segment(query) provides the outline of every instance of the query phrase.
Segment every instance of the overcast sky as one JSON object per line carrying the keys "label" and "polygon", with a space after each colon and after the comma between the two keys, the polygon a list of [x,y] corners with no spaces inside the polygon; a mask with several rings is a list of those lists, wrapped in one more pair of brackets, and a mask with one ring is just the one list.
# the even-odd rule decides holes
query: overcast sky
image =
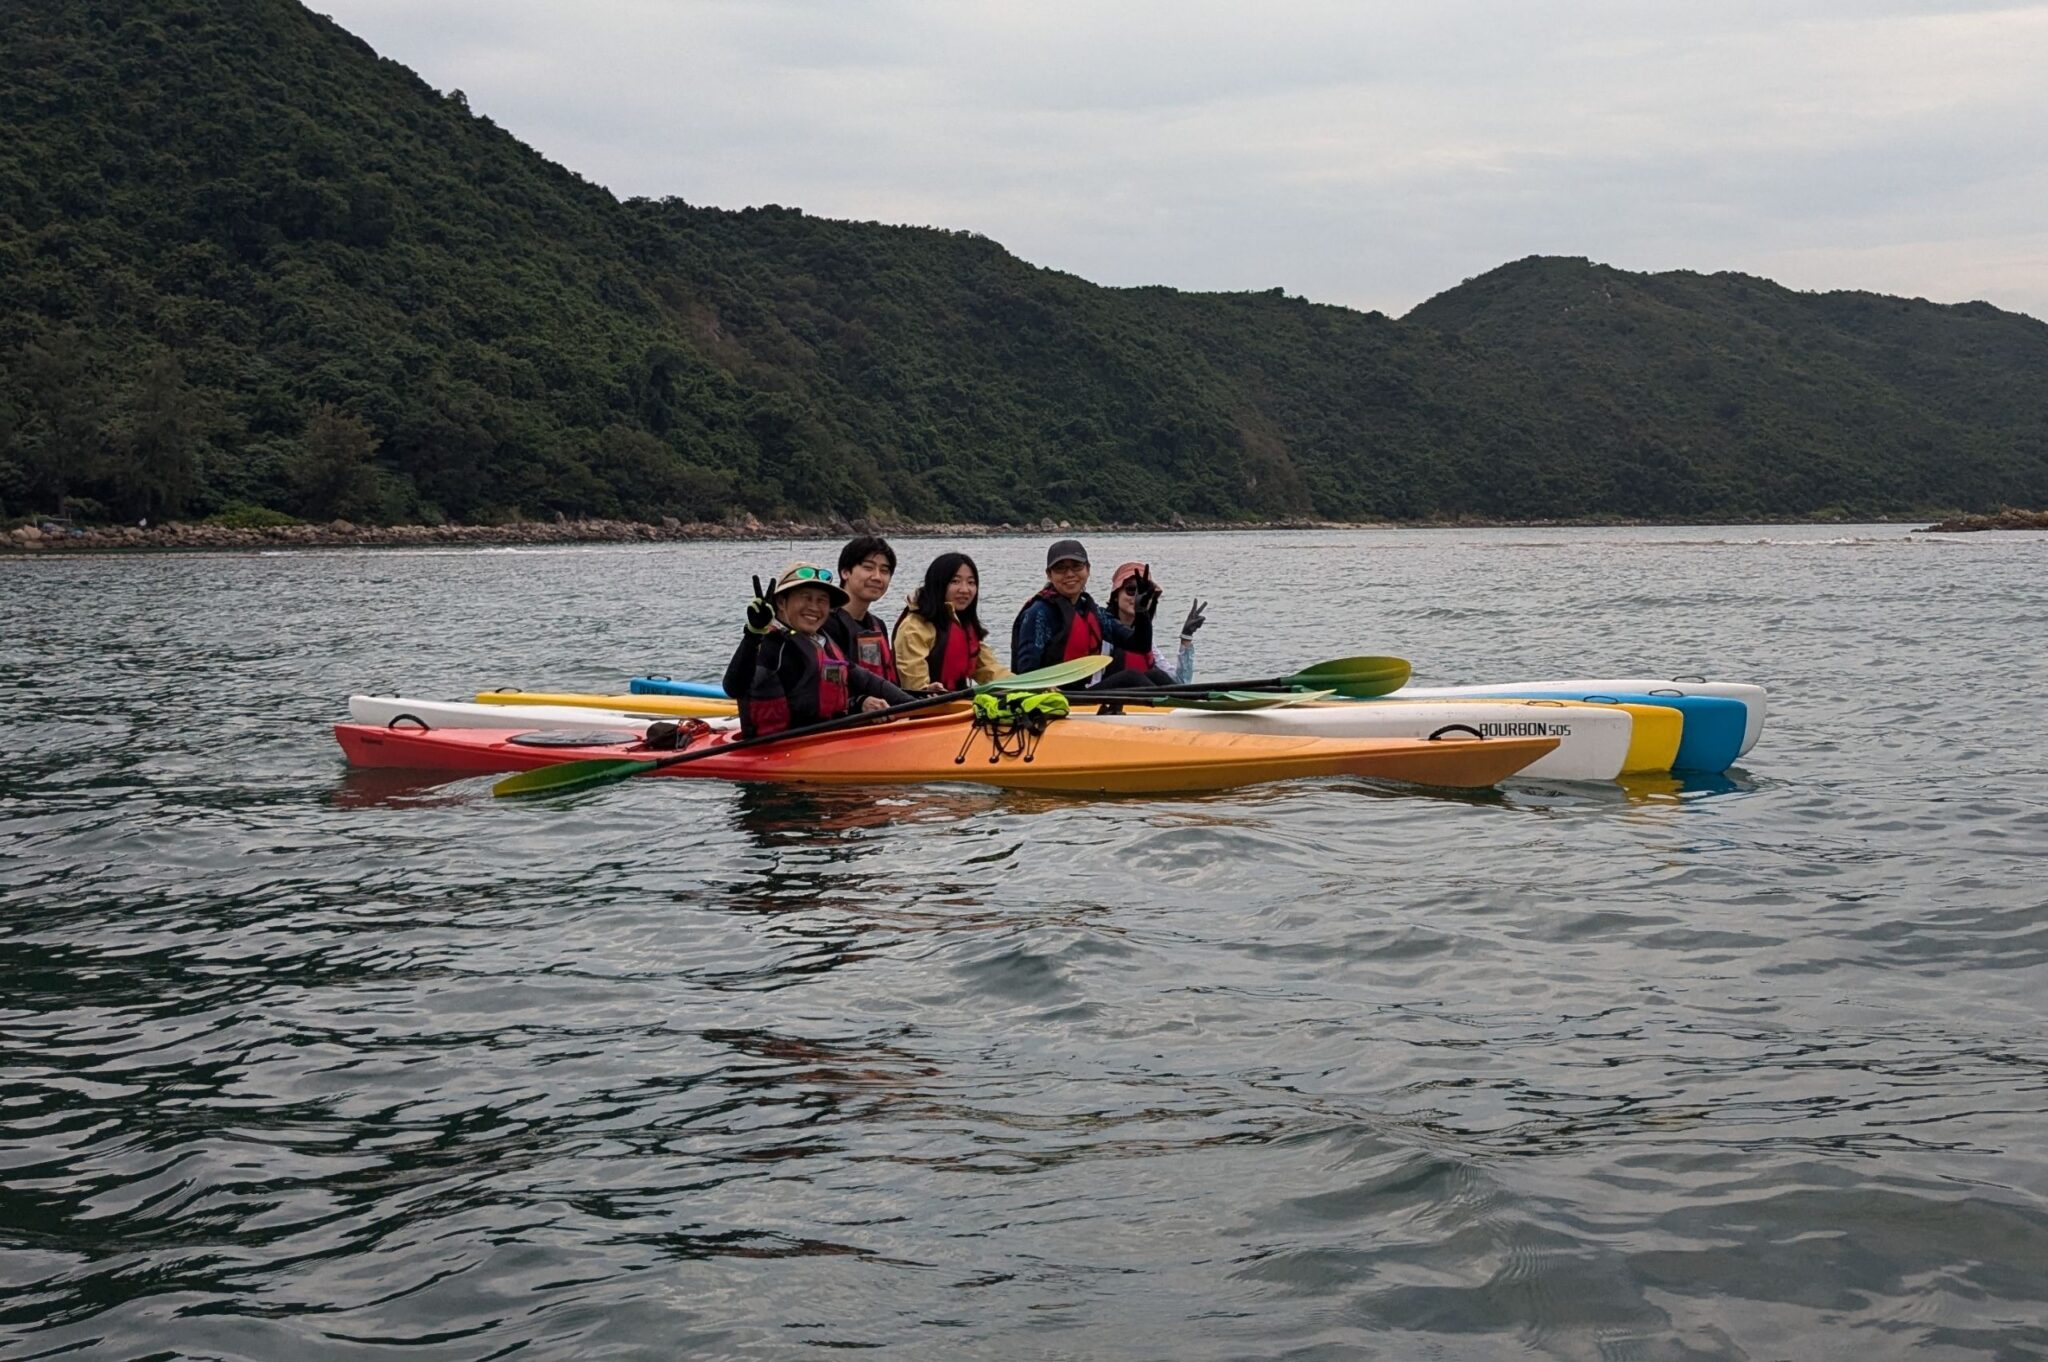
{"label": "overcast sky", "polygon": [[1531,253],[1578,255],[1632,270],[1741,270],[1805,289],[1856,288],[1955,302],[1979,298],[2048,319],[2048,4],[1883,0],[1301,0],[589,0],[313,0],[313,6],[554,159],[615,191],[729,208],[776,202],[825,216],[978,230],[1027,260],[1111,285],[1158,283],[1203,291],[1271,288],[1396,315],[1462,279]]}

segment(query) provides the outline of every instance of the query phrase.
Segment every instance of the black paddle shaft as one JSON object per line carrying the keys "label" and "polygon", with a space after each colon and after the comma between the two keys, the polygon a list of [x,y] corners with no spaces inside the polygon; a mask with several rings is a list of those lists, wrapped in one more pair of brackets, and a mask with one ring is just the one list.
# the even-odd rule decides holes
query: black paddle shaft
{"label": "black paddle shaft", "polygon": [[877,710],[865,710],[797,728],[740,739],[734,742],[692,749],[654,760],[646,769],[651,771],[696,759],[773,743],[780,743],[814,735],[846,730],[973,697],[974,691],[969,689],[921,698],[906,703]]}

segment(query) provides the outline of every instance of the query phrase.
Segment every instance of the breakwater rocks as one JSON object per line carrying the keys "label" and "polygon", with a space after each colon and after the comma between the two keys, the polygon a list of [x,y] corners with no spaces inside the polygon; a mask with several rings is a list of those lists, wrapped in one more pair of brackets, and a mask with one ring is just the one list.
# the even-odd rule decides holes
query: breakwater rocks
{"label": "breakwater rocks", "polygon": [[[763,521],[751,518],[725,522],[685,522],[670,518],[654,523],[599,519],[519,522],[498,525],[360,526],[346,521],[254,527],[174,523],[157,526],[68,527],[49,522],[0,532],[0,550],[21,553],[140,551],[260,551],[284,549],[520,546],[664,542],[835,539],[866,531],[904,537],[977,537],[995,534],[1040,535],[1075,530],[1090,532],[1160,532],[1205,528],[1249,528],[1241,525],[1193,525],[1178,518],[1164,523],[1086,525],[1049,521],[1028,527],[944,523]],[[1260,528],[1335,528],[1322,522],[1303,522]]]}
{"label": "breakwater rocks", "polygon": [[1923,532],[1969,532],[1991,530],[2048,530],[2048,510],[2032,511],[2006,508],[1989,515],[1966,515],[1945,520],[1928,527]]}

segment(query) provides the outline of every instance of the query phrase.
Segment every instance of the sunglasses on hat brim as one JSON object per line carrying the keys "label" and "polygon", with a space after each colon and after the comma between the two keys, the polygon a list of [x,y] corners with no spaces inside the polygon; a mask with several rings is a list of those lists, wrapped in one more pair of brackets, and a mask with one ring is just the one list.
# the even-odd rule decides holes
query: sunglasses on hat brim
{"label": "sunglasses on hat brim", "polygon": [[790,571],[771,588],[771,594],[780,595],[808,586],[824,590],[830,593],[843,592],[834,580],[832,570],[805,566]]}

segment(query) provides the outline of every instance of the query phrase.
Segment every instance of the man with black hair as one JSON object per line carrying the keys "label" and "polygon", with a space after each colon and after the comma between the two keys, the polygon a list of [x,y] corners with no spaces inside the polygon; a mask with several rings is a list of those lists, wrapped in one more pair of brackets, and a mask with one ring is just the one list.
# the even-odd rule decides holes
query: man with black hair
{"label": "man with black hair", "polygon": [[841,653],[857,666],[896,686],[902,683],[892,648],[889,631],[872,609],[887,592],[897,566],[897,554],[884,538],[865,534],[848,542],[839,555],[838,568],[848,599],[832,612],[821,631],[836,643]]}

